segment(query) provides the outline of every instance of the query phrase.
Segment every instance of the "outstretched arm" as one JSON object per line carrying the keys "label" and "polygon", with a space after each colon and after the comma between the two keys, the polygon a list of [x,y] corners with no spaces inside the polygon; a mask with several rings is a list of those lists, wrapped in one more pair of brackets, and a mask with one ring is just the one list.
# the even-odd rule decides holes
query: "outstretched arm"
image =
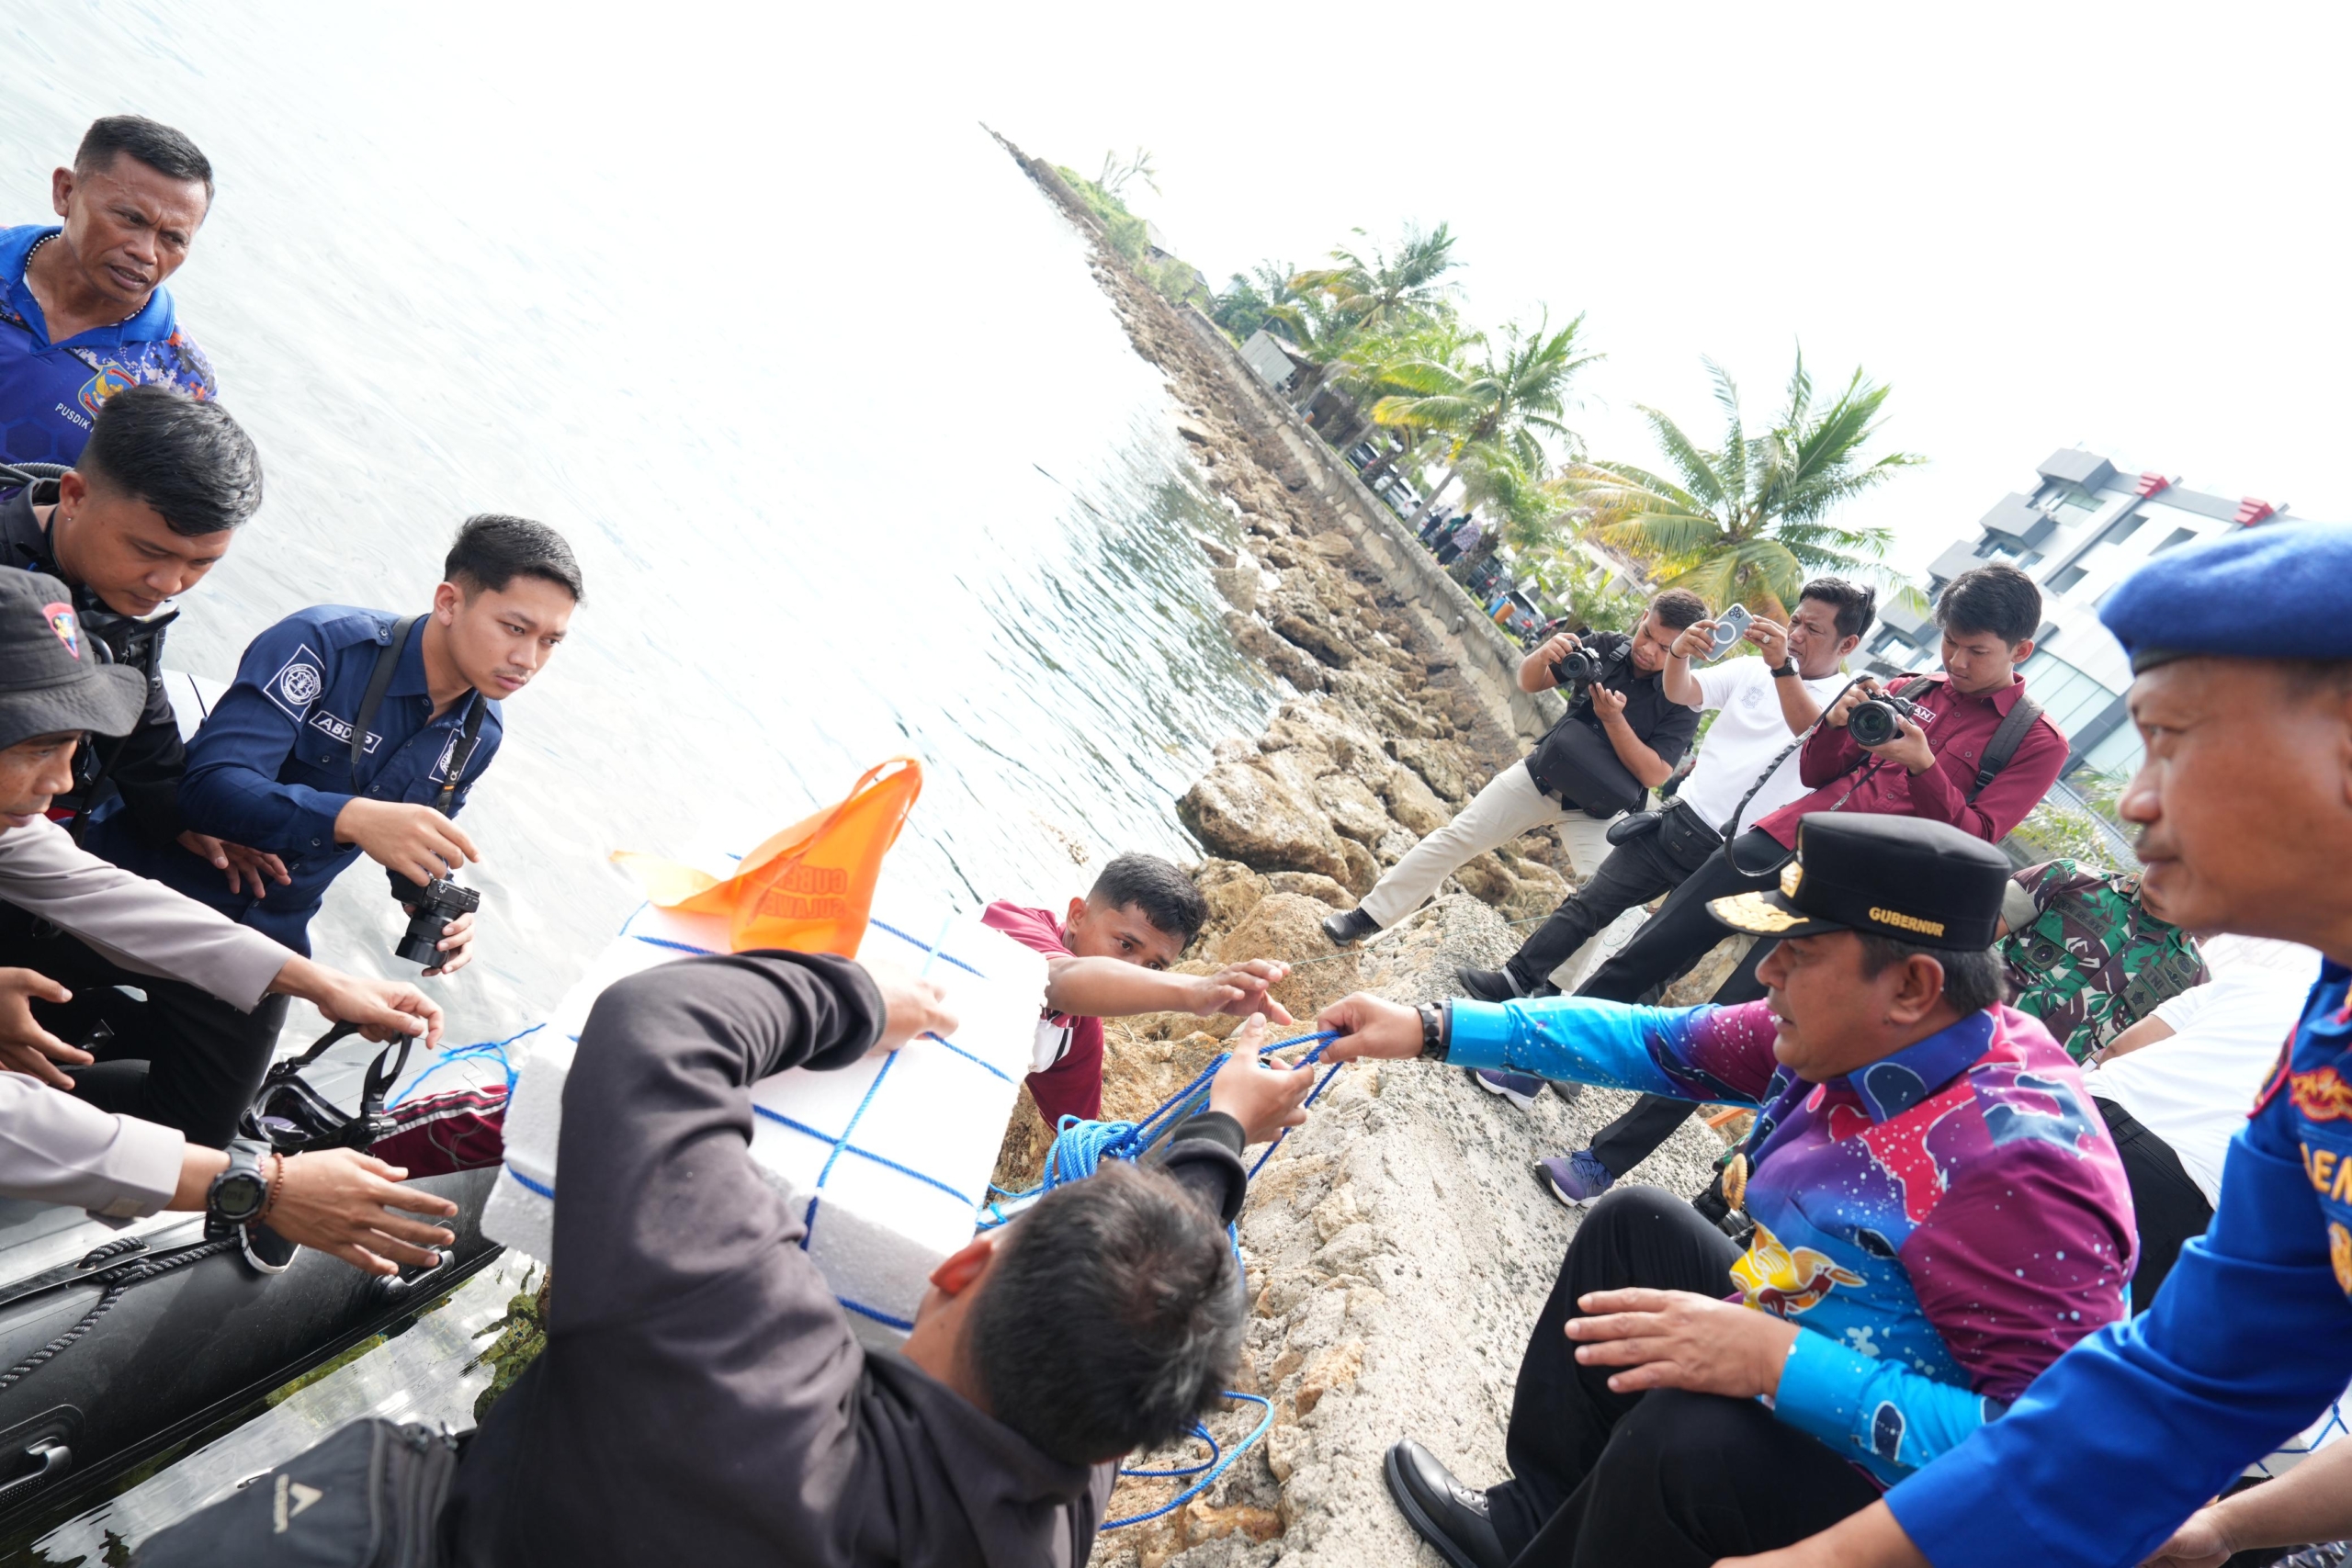
{"label": "outstretched arm", "polygon": [[1096,957],[1049,957],[1046,1005],[1054,1013],[1083,1017],[1112,1018],[1162,1011],[1179,1011],[1203,1015],[1262,1013],[1284,1025],[1295,1021],[1270,994],[1270,987],[1288,976],[1288,964],[1261,959],[1230,964],[1209,976],[1193,976],[1154,970],[1118,959]]}

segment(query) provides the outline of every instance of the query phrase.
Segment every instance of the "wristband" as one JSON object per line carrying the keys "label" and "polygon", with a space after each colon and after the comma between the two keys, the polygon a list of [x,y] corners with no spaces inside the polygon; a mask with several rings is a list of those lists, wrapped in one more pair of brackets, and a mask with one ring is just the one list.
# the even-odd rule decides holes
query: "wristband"
{"label": "wristband", "polygon": [[270,1217],[281,1190],[287,1164],[284,1154],[273,1151],[275,1163],[262,1207],[255,1218],[255,1223],[266,1223]]}
{"label": "wristband", "polygon": [[1450,1040],[1450,1004],[1424,1003],[1418,1008],[1422,1028],[1422,1042],[1420,1055],[1422,1058],[1442,1061],[1447,1058]]}

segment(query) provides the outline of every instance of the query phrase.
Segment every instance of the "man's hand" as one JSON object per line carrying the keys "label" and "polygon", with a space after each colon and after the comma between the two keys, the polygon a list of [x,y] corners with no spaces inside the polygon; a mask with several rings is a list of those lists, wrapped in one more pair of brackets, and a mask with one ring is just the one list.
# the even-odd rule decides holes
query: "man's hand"
{"label": "man's hand", "polygon": [[1883,1500],[1793,1546],[1755,1555],[1720,1559],[1714,1568],[1931,1568],[1927,1558],[1917,1551]]}
{"label": "man's hand", "polygon": [[1759,649],[1768,666],[1776,669],[1789,660],[1788,627],[1759,617],[1751,620],[1744,634],[1746,638]]}
{"label": "man's hand", "polygon": [[1861,748],[1869,754],[1878,759],[1901,764],[1912,775],[1922,773],[1936,766],[1937,759],[1928,743],[1924,730],[1911,719],[1898,715],[1899,736],[1880,746]]}
{"label": "man's hand", "polygon": [[1626,694],[1595,683],[1589,690],[1593,711],[1606,728],[1622,727],[1628,699]]}
{"label": "man's hand", "polygon": [[1862,702],[1879,694],[1879,686],[1875,678],[1866,676],[1850,684],[1823,716],[1823,722],[1831,728],[1845,728],[1852,710]]}
{"label": "man's hand", "polygon": [[458,1212],[454,1201],[400,1185],[407,1172],[355,1150],[339,1148],[308,1153],[286,1159],[279,1189],[266,1223],[285,1239],[328,1253],[366,1272],[388,1276],[397,1273],[399,1264],[430,1268],[438,1262],[436,1248],[454,1245],[451,1232],[392,1211],[449,1216]]}
{"label": "man's hand", "polygon": [[2210,1505],[2191,1517],[2143,1564],[2143,1568],[2217,1568],[2237,1551],[2223,1525],[2218,1506]]}
{"label": "man's hand", "polygon": [[269,881],[289,886],[291,878],[279,856],[189,830],[178,834],[178,843],[225,874],[230,893],[239,895],[249,882],[252,897],[266,897]]}
{"label": "man's hand", "polygon": [[1800,1330],[1794,1325],[1758,1311],[1688,1292],[1631,1289],[1586,1294],[1577,1303],[1585,1316],[1570,1319],[1565,1326],[1579,1364],[1627,1368],[1607,1378],[1611,1392],[1629,1393],[1655,1388],[1674,1388],[1741,1399],[1776,1393],[1785,1359]]}
{"label": "man's hand", "polygon": [[441,1007],[413,984],[360,977],[297,956],[290,957],[268,989],[309,1000],[331,1021],[356,1024],[363,1037],[378,1043],[403,1036],[418,1036],[429,1050],[439,1043],[443,1019]]}
{"label": "man's hand", "polygon": [[62,985],[34,970],[0,966],[0,1067],[26,1074],[51,1086],[71,1091],[74,1081],[54,1064],[89,1065],[95,1057],[49,1033],[34,1020],[29,1004],[33,999],[62,1003],[71,1000],[72,993]]}
{"label": "man's hand", "polygon": [[1420,1017],[1416,1010],[1360,991],[1327,1007],[1317,1018],[1318,1030],[1338,1032],[1340,1037],[1329,1043],[1325,1059],[1345,1061],[1367,1058],[1405,1059],[1420,1055],[1422,1035]]}
{"label": "man's hand", "polygon": [[884,1027],[872,1050],[876,1052],[894,1052],[912,1039],[926,1032],[947,1036],[958,1026],[957,1017],[944,1006],[944,992],[939,985],[915,976],[890,964],[876,963],[864,965],[881,994],[885,1010]]}
{"label": "man's hand", "polygon": [[446,877],[459,867],[483,859],[473,843],[450,819],[428,806],[371,800],[355,795],[339,810],[334,822],[335,842],[358,846],[368,857],[422,886],[435,878]]}
{"label": "man's hand", "polygon": [[1313,1087],[1317,1073],[1311,1066],[1286,1067],[1279,1063],[1263,1062],[1259,1054],[1269,1032],[1265,1017],[1255,1014],[1227,1042],[1231,1056],[1213,1079],[1206,1109],[1230,1115],[1242,1128],[1246,1144],[1264,1143],[1283,1129],[1305,1124],[1308,1117],[1303,1102]]}
{"label": "man's hand", "polygon": [[1274,1021],[1289,1025],[1295,1021],[1270,994],[1270,987],[1288,977],[1289,965],[1276,961],[1254,960],[1228,965],[1212,975],[1190,977],[1190,996],[1186,1010],[1203,1016],[1227,1014],[1246,1018],[1260,1014],[1270,1014]]}
{"label": "man's hand", "polygon": [[1582,646],[1580,638],[1575,634],[1564,631],[1555,634],[1545,641],[1538,650],[1536,657],[1545,665],[1556,663]]}
{"label": "man's hand", "polygon": [[1670,656],[1686,660],[1701,659],[1711,653],[1713,647],[1713,635],[1716,623],[1712,618],[1702,618],[1685,628],[1676,638],[1668,650]]}
{"label": "man's hand", "polygon": [[[435,965],[421,972],[426,976],[445,976],[455,973],[470,962],[472,955],[470,945],[474,936],[475,912],[469,910],[446,923],[442,938],[435,943],[436,951],[445,955]],[[403,908],[413,916],[417,907],[403,905]]]}

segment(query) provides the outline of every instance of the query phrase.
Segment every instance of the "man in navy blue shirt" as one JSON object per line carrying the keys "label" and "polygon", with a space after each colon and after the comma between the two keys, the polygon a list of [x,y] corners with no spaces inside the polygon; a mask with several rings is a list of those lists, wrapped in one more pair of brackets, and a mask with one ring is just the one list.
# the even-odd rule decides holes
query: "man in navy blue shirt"
{"label": "man in navy blue shirt", "polygon": [[[277,856],[284,867],[231,888],[214,864],[177,845],[149,852],[107,818],[95,822],[86,842],[93,851],[162,881],[307,955],[309,925],[334,878],[364,853],[389,870],[396,895],[414,894],[481,856],[453,818],[495,755],[503,732],[499,704],[529,682],[560,642],[582,592],[580,570],[565,540],[543,524],[488,513],[467,520],[449,551],[430,613],[417,616],[328,604],[297,612],[261,635],[245,650],[235,679],[189,745],[179,800],[188,827]],[[469,961],[473,921],[469,913],[444,929],[435,974],[450,974]]]}
{"label": "man in navy blue shirt", "polygon": [[171,295],[163,284],[186,259],[213,198],[211,165],[196,145],[178,131],[136,116],[114,116],[92,123],[73,164],[53,174],[52,200],[62,224],[0,229],[0,458],[73,465],[105,400],[127,387],[162,382],[205,400],[218,390],[209,360],[178,325]]}

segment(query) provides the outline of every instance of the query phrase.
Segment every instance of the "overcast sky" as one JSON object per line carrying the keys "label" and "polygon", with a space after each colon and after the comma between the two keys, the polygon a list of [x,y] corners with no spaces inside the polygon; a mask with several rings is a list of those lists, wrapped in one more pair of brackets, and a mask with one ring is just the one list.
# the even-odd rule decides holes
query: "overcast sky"
{"label": "overcast sky", "polygon": [[1933,460],[1850,513],[1901,531],[1900,558],[1918,558],[2016,488],[2052,448],[2076,444],[2227,496],[2258,495],[2319,519],[2352,518],[2346,457],[2346,111],[2345,6],[2043,5],[1944,6],[1715,5],[1091,7],[1023,22],[1001,10],[911,40],[939,107],[960,102],[1035,153],[1091,172],[1107,147],[1151,149],[1162,194],[1135,199],[1214,280],[1268,255],[1305,265],[1359,224],[1384,240],[1407,220],[1449,221],[1460,236],[1469,313],[1479,321],[1584,311],[1591,344],[1610,356],[1589,375],[1580,425],[1597,454],[1650,457],[1634,403],[1657,404],[1702,432],[1715,424],[1701,356],[1713,355],[1738,378],[1757,424],[1779,395],[1798,342],[1823,382],[1860,367],[1892,385],[1890,439]]}

